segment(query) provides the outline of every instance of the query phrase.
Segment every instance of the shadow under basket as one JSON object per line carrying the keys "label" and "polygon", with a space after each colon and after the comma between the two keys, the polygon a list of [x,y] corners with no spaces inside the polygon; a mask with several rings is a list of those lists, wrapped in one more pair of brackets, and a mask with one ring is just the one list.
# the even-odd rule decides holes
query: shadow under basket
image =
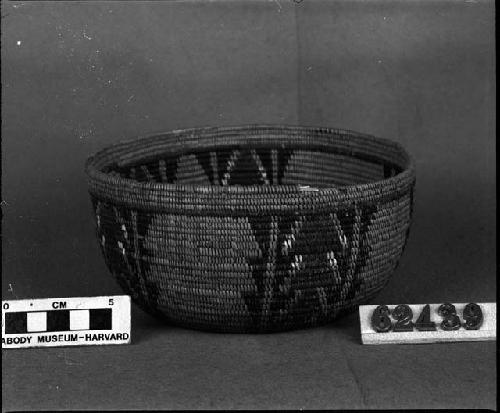
{"label": "shadow under basket", "polygon": [[184,327],[227,332],[270,332],[315,326],[326,323],[366,302],[384,287],[396,267],[407,241],[412,213],[415,172],[413,161],[400,145],[390,141],[348,131],[325,128],[282,126],[242,126],[234,127],[189,129],[158,134],[110,146],[89,158],[85,166],[96,220],[98,238],[107,266],[125,292],[145,311]]}

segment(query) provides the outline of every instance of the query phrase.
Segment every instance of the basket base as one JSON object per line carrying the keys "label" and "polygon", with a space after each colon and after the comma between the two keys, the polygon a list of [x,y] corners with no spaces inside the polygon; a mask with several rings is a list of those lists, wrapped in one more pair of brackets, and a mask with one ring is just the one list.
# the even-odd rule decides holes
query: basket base
{"label": "basket base", "polygon": [[291,322],[287,323],[277,324],[263,328],[242,323],[239,325],[235,324],[231,325],[229,324],[213,323],[186,321],[176,319],[165,314],[160,311],[154,311],[133,299],[132,301],[137,307],[149,315],[166,324],[186,329],[215,333],[228,334],[268,334],[300,330],[305,330],[326,325],[351,314],[357,311],[359,305],[369,301],[374,297],[367,297],[357,304],[353,304],[340,310],[333,316],[329,318],[325,318],[307,323],[295,323]]}

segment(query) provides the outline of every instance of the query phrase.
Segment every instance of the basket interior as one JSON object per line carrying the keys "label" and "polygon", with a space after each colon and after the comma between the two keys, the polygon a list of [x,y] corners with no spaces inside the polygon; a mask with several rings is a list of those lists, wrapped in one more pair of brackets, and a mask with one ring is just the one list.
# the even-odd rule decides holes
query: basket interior
{"label": "basket interior", "polygon": [[136,159],[120,166],[116,164],[108,165],[102,170],[106,173],[139,182],[171,183],[193,185],[214,185],[218,186],[235,185],[245,186],[254,185],[301,185],[315,187],[335,187],[368,183],[381,180],[402,173],[402,168],[394,163],[389,163],[379,158],[371,158],[353,153],[348,154],[333,150],[308,148],[266,147],[234,147],[211,148],[197,151],[193,150],[176,154],[168,153],[160,153],[140,159]]}

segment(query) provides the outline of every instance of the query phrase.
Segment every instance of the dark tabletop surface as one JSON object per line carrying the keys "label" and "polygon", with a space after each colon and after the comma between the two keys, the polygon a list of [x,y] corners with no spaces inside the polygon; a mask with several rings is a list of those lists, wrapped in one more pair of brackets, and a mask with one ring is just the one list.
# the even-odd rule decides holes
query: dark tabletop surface
{"label": "dark tabletop surface", "polygon": [[[393,277],[374,303],[490,302],[496,300],[496,263],[494,2],[430,2],[347,2],[305,1],[297,2],[262,2],[2,2],[2,299],[106,295],[122,293],[107,270],[98,248],[82,164],[90,154],[112,142],[153,131],[208,125],[271,123],[331,126],[373,134],[398,141],[416,158],[417,176],[415,215],[407,248]],[[496,408],[496,342],[362,346],[356,312],[324,327],[276,334],[260,335],[221,334],[193,331],[163,324],[133,307],[131,345],[119,346],[2,350],[2,410],[66,409],[373,408]]]}

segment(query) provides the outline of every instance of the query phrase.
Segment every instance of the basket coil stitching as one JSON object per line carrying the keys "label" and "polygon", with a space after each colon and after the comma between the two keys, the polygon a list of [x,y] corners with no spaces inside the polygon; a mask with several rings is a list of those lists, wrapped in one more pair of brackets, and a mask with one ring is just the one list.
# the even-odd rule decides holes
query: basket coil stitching
{"label": "basket coil stitching", "polygon": [[[351,132],[321,128],[249,126],[245,127],[193,129],[151,136],[109,147],[88,160],[86,167],[102,250],[107,264],[122,286],[143,309],[187,326],[224,331],[271,331],[315,325],[329,321],[376,293],[387,281],[406,243],[412,210],[415,174],[412,160],[397,143]],[[340,158],[345,164],[336,166]]]}

